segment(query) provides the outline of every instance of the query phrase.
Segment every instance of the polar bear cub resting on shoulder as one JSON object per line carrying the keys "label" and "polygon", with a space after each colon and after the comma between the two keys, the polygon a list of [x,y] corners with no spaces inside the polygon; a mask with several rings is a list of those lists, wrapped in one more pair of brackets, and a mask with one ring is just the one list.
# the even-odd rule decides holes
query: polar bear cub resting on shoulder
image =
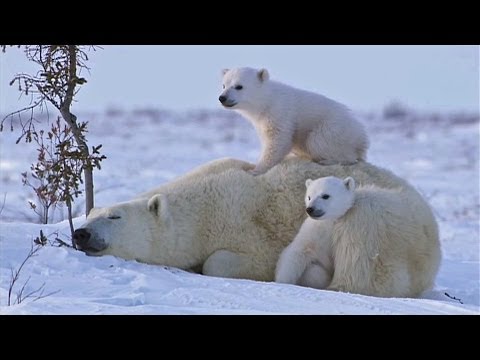
{"label": "polar bear cub resting on shoulder", "polygon": [[355,181],[350,176],[343,180],[332,176],[316,179],[306,181],[307,190],[305,200],[308,217],[303,224],[294,240],[281,254],[276,268],[275,281],[312,287],[385,297],[415,297],[432,287],[440,262],[441,255],[439,244],[427,236],[430,230],[422,216],[416,217],[416,205],[410,201],[401,188],[395,189],[385,189],[370,185],[355,189]]}
{"label": "polar bear cub resting on shoulder", "polygon": [[356,120],[348,108],[341,104],[322,95],[292,87],[288,85],[269,79],[269,72],[265,69],[258,70],[250,68],[223,69],[223,91],[218,99],[224,107],[235,110],[251,121],[260,137],[262,145],[262,153],[260,159],[254,169],[249,172],[254,175],[263,174],[275,165],[279,163],[291,152],[297,155],[309,158],[323,165],[341,164],[346,165],[353,164],[360,160],[365,160],[367,150],[369,143],[365,130],[362,124]]}

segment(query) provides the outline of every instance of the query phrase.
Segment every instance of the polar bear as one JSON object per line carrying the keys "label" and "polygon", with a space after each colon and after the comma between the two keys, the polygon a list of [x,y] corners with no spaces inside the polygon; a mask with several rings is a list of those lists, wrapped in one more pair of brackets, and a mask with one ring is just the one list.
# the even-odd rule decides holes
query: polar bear
{"label": "polar bear", "polygon": [[159,264],[197,272],[212,276],[269,281],[274,281],[275,267],[280,253],[294,238],[305,219],[304,188],[306,179],[333,175],[339,177],[353,176],[360,184],[373,184],[386,188],[396,188],[415,205],[417,221],[423,224],[422,232],[413,234],[420,244],[428,243],[433,254],[439,246],[437,225],[429,206],[416,190],[405,181],[389,171],[364,162],[351,165],[338,165],[322,166],[308,160],[295,157],[285,160],[262,176],[250,176],[246,170],[253,168],[254,164],[234,159],[215,160],[134,199],[129,201],[102,208],[93,208],[84,224],[75,230],[74,240],[78,247],[90,255],[112,255],[151,264]]}
{"label": "polar bear", "polygon": [[223,70],[223,91],[219,97],[219,101],[226,108],[235,110],[249,120],[254,126],[260,138],[262,146],[262,153],[256,167],[249,172],[254,175],[263,174],[281,161],[291,152],[302,157],[306,157],[323,165],[339,164],[352,164],[359,160],[365,160],[367,150],[369,143],[366,132],[362,124],[355,118],[347,107],[322,95],[292,87],[288,85],[269,79],[269,74],[266,69],[237,68]]}
{"label": "polar bear", "polygon": [[385,297],[417,297],[424,291],[431,288],[440,264],[441,255],[439,247],[432,247],[428,237],[417,236],[425,231],[423,219],[417,217],[416,204],[404,195],[401,188],[384,188],[371,184],[361,186],[355,189],[355,181],[351,176],[344,179],[332,176],[328,176],[315,180],[307,179],[305,199],[307,218],[293,241],[282,253],[277,264],[275,280],[281,282],[369,295]]}

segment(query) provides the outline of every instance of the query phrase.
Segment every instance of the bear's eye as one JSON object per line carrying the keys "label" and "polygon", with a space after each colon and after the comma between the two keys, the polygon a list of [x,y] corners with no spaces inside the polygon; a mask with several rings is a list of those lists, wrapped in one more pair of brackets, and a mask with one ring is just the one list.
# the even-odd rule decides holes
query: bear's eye
{"label": "bear's eye", "polygon": [[237,90],[239,90],[243,89],[243,86],[242,85],[239,85],[235,86],[236,91]]}
{"label": "bear's eye", "polygon": [[225,89],[225,85],[222,85],[223,89]]}
{"label": "bear's eye", "polygon": [[325,193],[322,197],[322,199],[326,199],[325,200],[330,198],[330,195],[326,194]]}
{"label": "bear's eye", "polygon": [[112,220],[116,219],[120,219],[122,217],[120,216],[112,215],[114,216],[109,216],[108,219],[112,219]]}
{"label": "bear's eye", "polygon": [[311,199],[311,197],[310,196],[307,197],[308,199],[309,202]]}

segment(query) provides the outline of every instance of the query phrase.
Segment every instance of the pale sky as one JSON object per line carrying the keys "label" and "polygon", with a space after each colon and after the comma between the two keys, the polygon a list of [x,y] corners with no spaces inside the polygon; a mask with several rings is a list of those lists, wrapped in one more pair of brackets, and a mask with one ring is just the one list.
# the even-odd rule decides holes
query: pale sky
{"label": "pale sky", "polygon": [[[120,108],[126,110],[145,107],[163,108],[174,110],[188,110],[198,108],[221,109],[218,99],[221,89],[221,69],[241,66],[262,67],[269,69],[271,78],[301,88],[317,92],[341,102],[355,110],[380,110],[390,101],[397,100],[410,107],[420,110],[446,111],[479,110],[479,46],[382,45],[326,46],[321,45],[309,46],[292,45],[286,46],[197,45],[193,46],[177,45],[126,46],[122,45],[108,45],[90,54],[90,74],[83,74],[89,82],[82,86],[73,111],[103,111],[110,107]],[[0,113],[10,112],[27,103],[18,101],[19,93],[15,86],[8,86],[9,82],[16,72],[34,72],[32,66],[24,60],[23,52],[15,48],[7,48],[7,53],[0,53]]]}

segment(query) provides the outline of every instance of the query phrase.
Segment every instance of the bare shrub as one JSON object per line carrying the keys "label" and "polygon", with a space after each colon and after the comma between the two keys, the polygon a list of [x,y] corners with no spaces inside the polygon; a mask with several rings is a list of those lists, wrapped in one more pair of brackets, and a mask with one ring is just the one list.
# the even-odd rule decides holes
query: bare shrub
{"label": "bare shrub", "polygon": [[[79,122],[71,110],[72,103],[79,87],[88,81],[79,75],[84,70],[89,70],[86,64],[88,60],[87,50],[96,50],[94,46],[62,45],[24,45],[23,49],[28,60],[38,65],[41,69],[34,75],[23,73],[18,74],[11,80],[10,85],[16,84],[21,94],[31,97],[31,105],[7,115],[0,123],[0,131],[3,131],[5,120],[10,119],[10,128],[13,132],[15,118],[22,131],[16,143],[23,139],[28,143],[35,141],[38,145],[38,162],[31,167],[32,177],[37,182],[33,184],[27,174],[23,175],[24,184],[33,188],[39,199],[42,210],[37,210],[37,205],[29,205],[42,216],[42,222],[48,222],[50,209],[54,209],[58,200],[64,202],[69,210],[69,218],[72,232],[71,204],[80,193],[79,186],[83,182],[85,191],[85,212],[87,216],[94,205],[93,178],[93,168],[100,168],[100,162],[107,157],[99,154],[100,145],[92,147],[90,152],[86,139],[87,122]],[[43,131],[37,132],[35,126],[37,120],[35,110],[46,110],[48,120],[48,105],[53,105],[60,113],[65,123],[62,128],[58,117],[49,131],[45,142]],[[1,45],[4,53],[7,46]],[[27,114],[26,119],[21,116]]]}
{"label": "bare shrub", "polygon": [[35,239],[31,245],[30,249],[23,261],[17,269],[11,268],[11,273],[8,291],[7,306],[19,304],[28,299],[35,301],[57,293],[58,291],[47,293],[44,292],[45,288],[45,281],[42,285],[35,289],[27,292],[27,286],[31,278],[31,275],[26,279],[17,291],[13,289],[18,286],[22,271],[26,263],[37,254],[46,243],[46,239],[44,236],[42,231],[40,231],[40,236]]}

